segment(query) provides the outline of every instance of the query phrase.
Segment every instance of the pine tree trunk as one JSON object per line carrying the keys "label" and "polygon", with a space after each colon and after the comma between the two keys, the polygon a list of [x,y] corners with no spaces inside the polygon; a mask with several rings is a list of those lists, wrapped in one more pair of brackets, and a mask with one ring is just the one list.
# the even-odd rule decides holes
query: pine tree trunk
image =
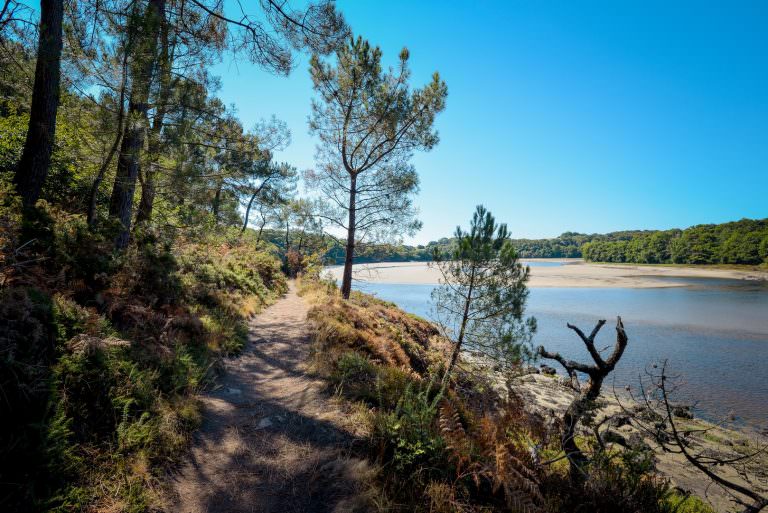
{"label": "pine tree trunk", "polygon": [[123,133],[123,126],[125,115],[125,99],[127,82],[128,62],[130,42],[127,43],[123,59],[120,94],[118,100],[118,110],[115,137],[106,158],[103,162],[89,192],[89,201],[87,215],[87,225],[92,228],[94,225],[96,217],[97,199],[100,186],[116,154],[121,142]]}
{"label": "pine tree trunk", "polygon": [[122,228],[115,240],[115,247],[120,250],[128,245],[136,184],[140,169],[140,159],[146,136],[149,93],[155,66],[158,40],[158,33],[165,8],[164,0],[149,0],[143,22],[143,27],[133,29],[142,30],[143,40],[138,43],[132,67],[132,87],[126,124],[122,140],[116,175],[110,202],[110,215],[120,221]]}
{"label": "pine tree trunk", "polygon": [[29,123],[24,148],[14,178],[16,189],[22,199],[23,207],[33,207],[38,199],[49,170],[53,148],[55,141],[56,119],[60,96],[60,86],[62,42],[63,0],[41,0],[41,13],[39,27],[39,39]]}
{"label": "pine tree trunk", "polygon": [[[146,175],[145,178],[141,183],[141,195],[138,207],[136,222],[137,226],[142,224],[147,223],[151,220],[156,192],[155,176],[155,171],[149,170]],[[150,163],[150,169],[154,167],[156,163]]]}
{"label": "pine tree trunk", "polygon": [[[252,208],[253,203],[258,195],[259,195],[265,186],[268,180],[264,180],[261,184],[252,194],[247,206],[245,214],[244,219],[243,225],[240,232],[240,236],[244,233],[248,225],[250,212]],[[261,229],[259,233],[261,233]]]}
{"label": "pine tree trunk", "polygon": [[586,476],[584,467],[588,463],[588,459],[579,448],[576,442],[576,427],[591,403],[598,399],[602,384],[603,378],[596,375],[590,377],[586,386],[581,395],[577,400],[573,401],[563,416],[563,432],[561,436],[561,445],[566,456],[569,462],[569,477],[572,482],[577,484],[583,481]]}
{"label": "pine tree trunk", "polygon": [[251,197],[248,203],[244,217],[244,221],[240,233],[241,236],[247,228],[249,220],[250,211],[253,203],[258,193],[259,192],[255,192]]}
{"label": "pine tree trunk", "polygon": [[266,223],[265,221],[261,223],[257,234],[257,243],[261,241],[263,230]]}
{"label": "pine tree trunk", "polygon": [[451,373],[458,359],[464,339],[466,333],[466,329],[469,318],[469,313],[472,301],[472,295],[475,285],[476,266],[473,266],[471,273],[467,296],[465,300],[464,308],[458,337],[453,349],[449,363],[442,380],[442,388],[444,389],[447,385]]}
{"label": "pine tree trunk", "polygon": [[161,148],[161,135],[171,91],[171,69],[174,51],[170,47],[168,23],[164,16],[160,19],[161,27],[160,40],[161,46],[159,67],[160,75],[159,79],[160,83],[155,114],[150,132],[148,145],[149,165],[141,182],[141,196],[136,220],[137,224],[147,223],[151,220],[156,194],[156,180],[160,167],[159,163]]}
{"label": "pine tree trunk", "polygon": [[222,180],[217,180],[217,186],[216,191],[213,199],[212,206],[212,212],[214,219],[215,224],[218,224],[219,219],[219,215],[221,196],[223,185]]}
{"label": "pine tree trunk", "polygon": [[356,206],[356,175],[351,175],[350,192],[349,213],[345,260],[341,292],[344,299],[349,299],[351,293],[352,281],[352,269],[355,245]]}

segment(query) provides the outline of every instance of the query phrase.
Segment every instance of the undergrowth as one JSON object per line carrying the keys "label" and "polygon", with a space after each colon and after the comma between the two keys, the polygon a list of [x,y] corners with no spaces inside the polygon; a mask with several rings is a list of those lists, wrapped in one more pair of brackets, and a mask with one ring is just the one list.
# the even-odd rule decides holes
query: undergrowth
{"label": "undergrowth", "polygon": [[218,357],[239,352],[247,337],[247,319],[287,289],[278,258],[264,245],[257,249],[254,241],[224,235],[191,241],[138,231],[131,246],[122,254],[112,253],[113,227],[102,226],[90,230],[83,219],[43,204],[24,223],[4,204],[0,234],[3,255],[0,264],[0,432],[0,511],[147,511],[156,506],[158,479],[164,469],[179,459],[201,417],[195,394],[211,382]]}
{"label": "undergrowth", "polygon": [[[559,425],[527,411],[512,387],[501,390],[481,375],[459,371],[449,387],[441,389],[439,378],[450,347],[430,322],[405,313],[392,304],[355,291],[349,301],[342,301],[334,283],[315,277],[303,277],[300,291],[312,306],[309,315],[314,331],[314,370],[327,380],[332,391],[367,410],[369,455],[381,467],[376,485],[387,498],[385,511],[471,512],[492,511],[532,512],[711,513],[710,509],[696,498],[682,494],[653,472],[652,465],[628,452],[611,453],[593,460],[585,483],[572,483],[559,446]],[[543,456],[557,460],[552,464],[541,465]]]}

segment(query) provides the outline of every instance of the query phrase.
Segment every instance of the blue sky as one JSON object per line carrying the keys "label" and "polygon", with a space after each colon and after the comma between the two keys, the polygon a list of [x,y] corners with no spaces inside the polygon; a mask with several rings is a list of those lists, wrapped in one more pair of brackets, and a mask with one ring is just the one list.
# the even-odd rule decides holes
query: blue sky
{"label": "blue sky", "polygon": [[[450,88],[446,111],[436,120],[442,142],[431,152],[417,155],[413,161],[421,176],[421,190],[417,200],[425,228],[409,242],[424,242],[451,235],[457,223],[466,226],[475,205],[482,203],[511,228],[514,237],[551,237],[566,231],[603,232],[625,229],[684,227],[768,215],[768,2],[681,1],[671,2],[457,2],[348,0],[337,3],[355,32],[382,48],[386,64],[393,64],[403,45],[410,50],[413,85],[422,86],[437,69]],[[287,123],[292,133],[292,145],[276,156],[303,169],[312,168],[316,141],[306,132],[312,89],[305,55],[289,78],[271,76],[245,61],[229,56],[213,71],[222,77],[221,98],[235,106],[246,127],[273,114]]]}

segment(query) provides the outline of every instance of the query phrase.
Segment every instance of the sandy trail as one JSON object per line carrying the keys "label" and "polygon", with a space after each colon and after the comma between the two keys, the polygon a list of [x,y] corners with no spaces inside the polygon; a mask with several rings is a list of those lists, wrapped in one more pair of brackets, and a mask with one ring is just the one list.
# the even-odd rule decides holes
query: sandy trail
{"label": "sandy trail", "polygon": [[204,405],[204,419],[187,460],[171,479],[167,511],[182,513],[249,512],[339,512],[356,510],[361,481],[369,471],[366,462],[351,456],[351,449],[358,439],[351,428],[343,424],[348,415],[324,391],[323,383],[307,374],[305,366],[309,344],[309,333],[306,319],[307,307],[292,283],[287,295],[255,318],[251,323],[250,342],[241,356],[228,360],[220,388],[202,398]]}

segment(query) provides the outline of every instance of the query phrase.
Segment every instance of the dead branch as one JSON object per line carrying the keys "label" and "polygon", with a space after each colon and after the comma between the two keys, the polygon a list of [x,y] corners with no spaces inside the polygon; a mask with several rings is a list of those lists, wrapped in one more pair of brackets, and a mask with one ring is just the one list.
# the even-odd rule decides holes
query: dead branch
{"label": "dead branch", "polygon": [[679,387],[674,376],[668,374],[668,364],[666,360],[659,365],[652,366],[660,371],[647,370],[646,373],[651,383],[640,381],[640,397],[630,394],[632,400],[641,406],[631,410],[619,401],[619,405],[624,412],[631,415],[634,424],[651,437],[663,452],[680,454],[695,468],[705,475],[713,484],[717,485],[727,492],[735,502],[743,506],[742,513],[757,513],[768,506],[768,498],[745,486],[726,478],[714,469],[720,467],[730,467],[741,475],[747,475],[748,471],[745,465],[768,451],[768,445],[764,444],[758,446],[754,451],[733,456],[702,451],[697,453],[693,448],[693,435],[705,434],[713,428],[689,429],[679,425],[675,413],[676,406],[671,399],[672,395]]}
{"label": "dead branch", "polygon": [[575,434],[577,425],[588,411],[593,408],[595,402],[599,396],[603,381],[613,370],[620,359],[626,347],[628,340],[621,318],[618,317],[616,326],[617,338],[612,352],[608,359],[604,360],[595,346],[595,338],[606,321],[600,319],[588,337],[576,326],[570,324],[566,325],[579,336],[593,359],[594,365],[568,360],[558,353],[549,352],[541,345],[537,351],[541,357],[554,360],[563,366],[573,382],[577,371],[587,375],[588,379],[585,386],[581,388],[579,396],[573,401],[564,414],[563,419],[563,432],[561,436],[561,446],[570,463],[571,480],[578,481],[586,474],[584,468],[588,460],[575,441]]}

